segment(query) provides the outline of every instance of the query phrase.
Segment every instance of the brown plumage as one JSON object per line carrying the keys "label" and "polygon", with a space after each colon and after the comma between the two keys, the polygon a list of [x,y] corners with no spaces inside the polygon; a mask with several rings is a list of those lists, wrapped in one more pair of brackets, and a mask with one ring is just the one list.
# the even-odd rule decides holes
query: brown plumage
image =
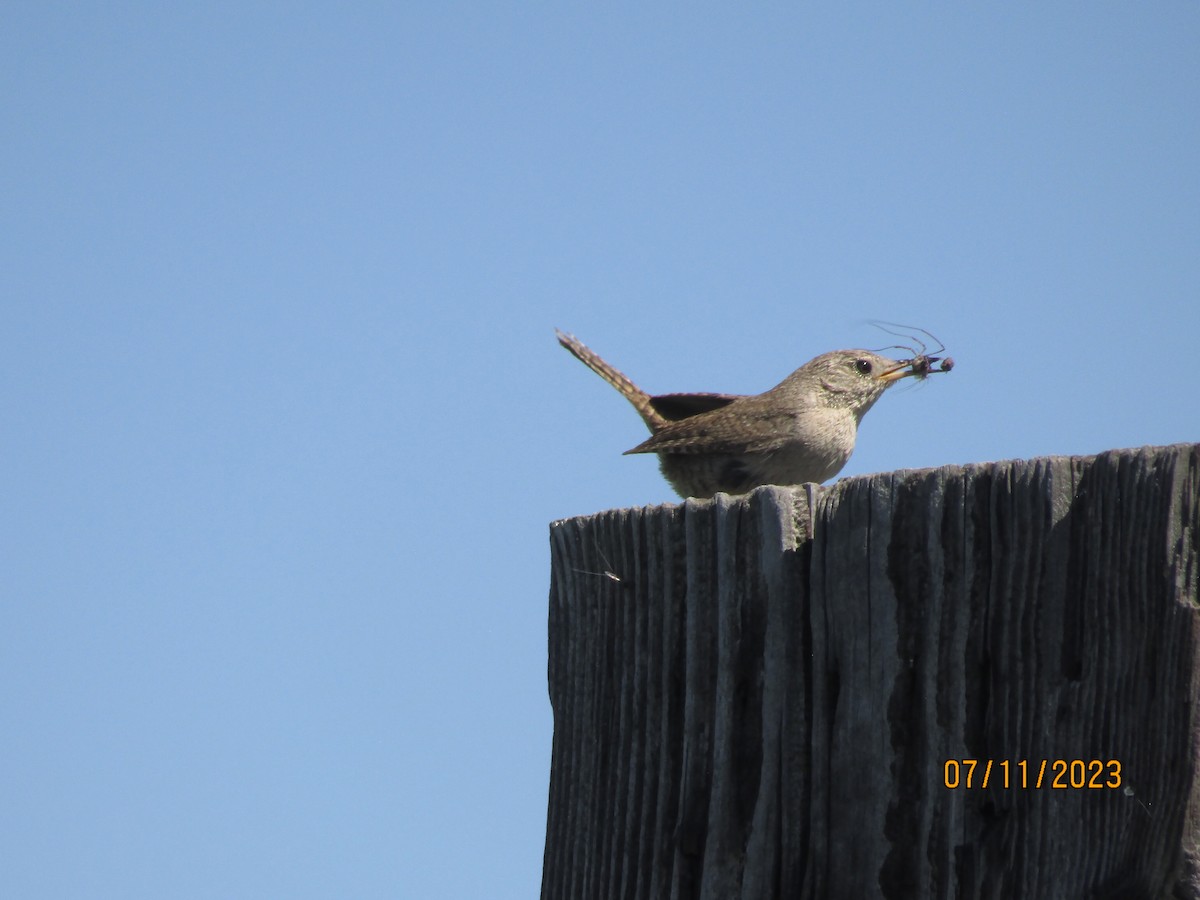
{"label": "brown plumage", "polygon": [[766,392],[756,395],[704,394],[650,395],[572,336],[557,331],[559,342],[624,396],[636,408],[653,435],[626,453],[658,453],[662,473],[682,497],[710,497],[717,492],[744,493],[763,484],[789,485],[824,481],[840,472],[854,449],[859,421],[890,385],[902,378],[928,371],[914,371],[913,360],[895,361],[866,350],[838,350],[816,357]]}

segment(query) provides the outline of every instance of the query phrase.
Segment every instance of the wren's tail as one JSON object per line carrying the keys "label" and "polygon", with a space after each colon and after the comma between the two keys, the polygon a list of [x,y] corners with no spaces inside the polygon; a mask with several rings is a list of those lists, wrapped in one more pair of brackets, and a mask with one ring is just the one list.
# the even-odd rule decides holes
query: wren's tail
{"label": "wren's tail", "polygon": [[669,421],[654,409],[649,395],[633,383],[629,378],[606,362],[572,335],[566,334],[556,329],[556,335],[560,344],[617,390],[631,403],[646,423],[652,433],[656,433]]}

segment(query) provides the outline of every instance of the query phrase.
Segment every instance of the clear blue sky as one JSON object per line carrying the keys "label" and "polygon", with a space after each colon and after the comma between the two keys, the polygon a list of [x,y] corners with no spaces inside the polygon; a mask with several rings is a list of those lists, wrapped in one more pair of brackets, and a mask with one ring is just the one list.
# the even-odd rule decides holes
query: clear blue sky
{"label": "clear blue sky", "polygon": [[560,517],[673,499],[650,457],[621,457],[646,431],[619,396],[555,345],[553,327],[573,331],[651,391],[762,391],[823,350],[889,344],[866,319],[915,323],[937,333],[958,361],[953,374],[889,393],[866,419],[846,474],[1200,440],[1200,3],[1153,3],[598,5],[594,4],[10,3],[0,33],[0,320],[3,411],[0,556],[0,896],[16,898],[531,898],[539,888],[552,721],[545,684],[549,521]]}

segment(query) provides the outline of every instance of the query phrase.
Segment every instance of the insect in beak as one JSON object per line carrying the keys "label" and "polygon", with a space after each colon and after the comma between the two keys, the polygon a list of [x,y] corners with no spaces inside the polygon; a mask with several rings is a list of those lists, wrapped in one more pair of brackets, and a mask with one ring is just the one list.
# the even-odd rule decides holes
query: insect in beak
{"label": "insect in beak", "polygon": [[[905,345],[894,345],[885,349],[906,349],[913,353],[913,357],[898,362],[896,368],[890,369],[879,377],[883,380],[891,383],[904,377],[912,376],[920,380],[931,374],[950,372],[954,366],[953,358],[927,354],[927,345],[916,336],[887,327],[890,323],[874,322],[875,326],[888,333],[901,337],[907,337],[917,346]],[[944,348],[944,344],[928,331],[912,326],[894,325],[893,328],[904,328],[909,332],[916,331],[937,342],[939,346],[932,351],[939,354]],[[935,363],[939,364],[934,368]]]}

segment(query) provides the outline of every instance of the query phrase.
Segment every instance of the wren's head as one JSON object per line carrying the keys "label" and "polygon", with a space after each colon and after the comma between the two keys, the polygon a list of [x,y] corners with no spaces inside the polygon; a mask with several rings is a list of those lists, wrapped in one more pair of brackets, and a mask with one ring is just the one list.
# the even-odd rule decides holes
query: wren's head
{"label": "wren's head", "polygon": [[810,405],[850,411],[859,422],[887,388],[900,379],[913,374],[911,366],[907,363],[896,361],[866,350],[840,350],[819,355],[794,372],[772,391],[802,394]]}

